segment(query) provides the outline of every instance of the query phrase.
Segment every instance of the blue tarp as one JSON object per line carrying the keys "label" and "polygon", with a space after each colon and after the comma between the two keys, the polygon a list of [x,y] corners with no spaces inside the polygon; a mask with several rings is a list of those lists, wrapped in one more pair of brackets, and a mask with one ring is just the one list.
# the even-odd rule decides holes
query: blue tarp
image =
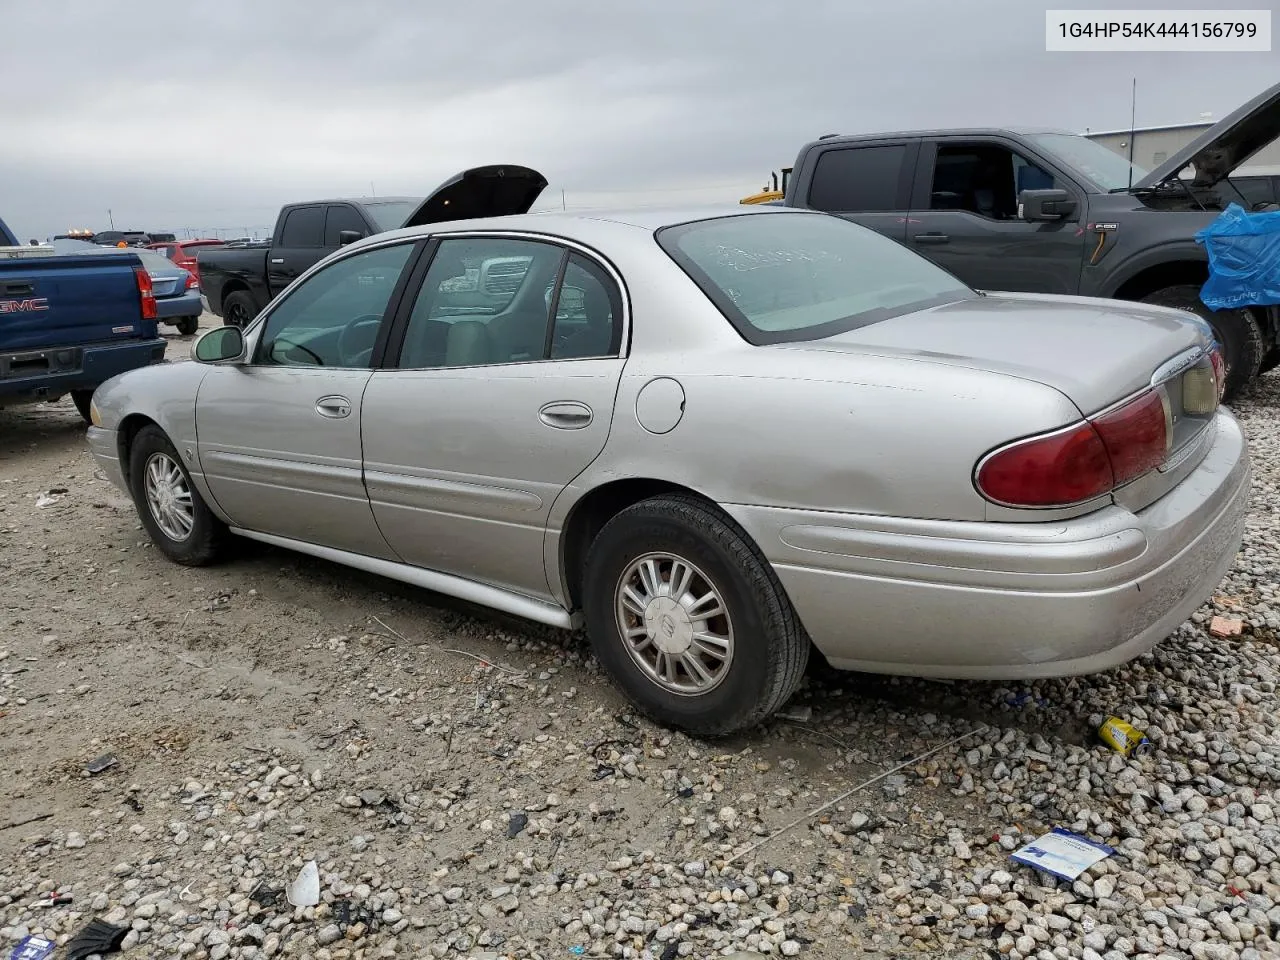
{"label": "blue tarp", "polygon": [[1213,310],[1280,304],[1280,211],[1248,214],[1240,205],[1232,203],[1214,222],[1195,234],[1196,241],[1204,245],[1209,258],[1210,274],[1201,291],[1201,300]]}

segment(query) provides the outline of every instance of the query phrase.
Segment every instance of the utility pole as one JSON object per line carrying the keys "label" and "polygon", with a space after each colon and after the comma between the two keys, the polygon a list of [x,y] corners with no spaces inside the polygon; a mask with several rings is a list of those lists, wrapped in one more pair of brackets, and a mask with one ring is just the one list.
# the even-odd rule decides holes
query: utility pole
{"label": "utility pole", "polygon": [[1134,76],[1131,99],[1131,119],[1129,139],[1129,153],[1128,157],[1129,165],[1129,189],[1132,190],[1133,180],[1133,166],[1135,154],[1135,146],[1134,142],[1136,127],[1136,78]]}
{"label": "utility pole", "polygon": [[111,209],[108,209],[108,214],[110,229],[114,230],[114,224],[113,217]]}

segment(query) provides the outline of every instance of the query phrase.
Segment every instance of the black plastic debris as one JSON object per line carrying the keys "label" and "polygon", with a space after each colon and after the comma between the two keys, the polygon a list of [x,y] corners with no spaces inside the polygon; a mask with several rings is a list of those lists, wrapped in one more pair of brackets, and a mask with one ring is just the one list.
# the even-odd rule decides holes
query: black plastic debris
{"label": "black plastic debris", "polygon": [[366,906],[354,904],[346,900],[336,902],[333,907],[334,919],[340,930],[344,933],[352,927],[358,924],[362,925],[367,933],[374,930],[379,926],[379,917]]}
{"label": "black plastic debris", "polygon": [[142,813],[144,809],[143,805],[134,794],[128,794],[122,801],[123,804],[127,806],[136,813]]}
{"label": "black plastic debris", "polygon": [[95,919],[76,934],[67,944],[67,960],[84,960],[89,957],[118,951],[123,940],[127,934],[129,928],[117,926],[99,919]]}
{"label": "black plastic debris", "polygon": [[663,951],[661,955],[661,960],[675,960],[678,955],[679,947],[679,941],[669,943]]}
{"label": "black plastic debris", "polygon": [[691,786],[686,786],[678,789],[677,794],[680,798],[685,799],[691,798],[694,794],[694,788]]}
{"label": "black plastic debris", "polygon": [[616,771],[614,767],[602,764],[595,769],[592,779],[597,781],[605,779],[616,775]]}
{"label": "black plastic debris", "polygon": [[85,767],[86,772],[92,775],[96,775],[114,766],[118,763],[117,757],[112,754],[104,754],[88,762]]}
{"label": "black plastic debris", "polygon": [[509,818],[507,833],[507,838],[515,838],[524,830],[528,823],[528,816],[523,813],[512,813]]}
{"label": "black plastic debris", "polygon": [[280,903],[283,897],[284,890],[263,885],[259,885],[251,895],[250,899],[255,902],[265,909],[273,907]]}

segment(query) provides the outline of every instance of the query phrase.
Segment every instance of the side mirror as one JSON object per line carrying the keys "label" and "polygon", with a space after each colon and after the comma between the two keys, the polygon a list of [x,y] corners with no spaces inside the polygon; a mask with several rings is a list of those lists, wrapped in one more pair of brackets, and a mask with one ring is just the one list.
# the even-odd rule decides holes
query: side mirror
{"label": "side mirror", "polygon": [[1054,221],[1063,219],[1075,213],[1077,204],[1066,189],[1036,189],[1021,191],[1018,196],[1018,207],[1020,219],[1031,222]]}
{"label": "side mirror", "polygon": [[221,364],[232,363],[242,360],[245,354],[245,341],[242,329],[236,326],[226,325],[208,331],[197,340],[193,349],[193,358],[198,362],[209,364]]}
{"label": "side mirror", "polygon": [[339,245],[344,246],[363,239],[364,235],[361,231],[351,230],[341,230],[339,233]]}

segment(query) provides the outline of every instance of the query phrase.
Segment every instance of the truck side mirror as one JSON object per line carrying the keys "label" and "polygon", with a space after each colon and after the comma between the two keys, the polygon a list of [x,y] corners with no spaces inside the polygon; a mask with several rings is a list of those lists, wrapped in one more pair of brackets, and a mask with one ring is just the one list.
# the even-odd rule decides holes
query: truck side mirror
{"label": "truck side mirror", "polygon": [[1076,210],[1076,203],[1066,189],[1030,189],[1021,191],[1018,196],[1018,209],[1020,219],[1031,222],[1057,221],[1072,215]]}
{"label": "truck side mirror", "polygon": [[225,325],[208,331],[197,340],[193,349],[193,356],[196,361],[208,364],[224,364],[237,362],[243,359],[245,354],[245,343],[243,331],[239,326]]}
{"label": "truck side mirror", "polygon": [[339,246],[345,246],[361,239],[365,236],[362,232],[354,230],[341,230],[339,233]]}

